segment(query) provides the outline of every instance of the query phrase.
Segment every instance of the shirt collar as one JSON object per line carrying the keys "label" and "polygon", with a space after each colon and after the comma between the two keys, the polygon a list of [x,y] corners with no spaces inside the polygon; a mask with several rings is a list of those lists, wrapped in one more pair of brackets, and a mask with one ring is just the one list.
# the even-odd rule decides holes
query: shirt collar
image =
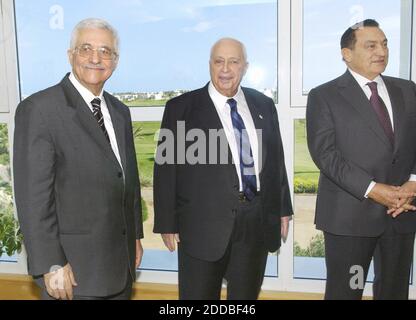
{"label": "shirt collar", "polygon": [[374,80],[370,80],[356,72],[349,68],[349,70],[352,75],[361,87],[364,88],[369,87],[366,85],[370,82],[376,82],[378,85],[378,87],[383,86],[384,88],[384,82],[380,74]]}
{"label": "shirt collar", "polygon": [[93,99],[98,98],[102,101],[104,101],[103,92],[105,90],[101,90],[101,92],[99,96],[96,96],[89,90],[78,81],[73,73],[71,72],[69,79],[71,82],[75,87],[87,104],[90,104]]}
{"label": "shirt collar", "polygon": [[218,101],[222,107],[226,104],[229,99],[235,99],[239,104],[244,98],[243,92],[241,86],[239,86],[237,93],[232,97],[227,97],[221,94],[215,87],[212,82],[213,81],[210,81],[208,89],[210,95],[214,101]]}

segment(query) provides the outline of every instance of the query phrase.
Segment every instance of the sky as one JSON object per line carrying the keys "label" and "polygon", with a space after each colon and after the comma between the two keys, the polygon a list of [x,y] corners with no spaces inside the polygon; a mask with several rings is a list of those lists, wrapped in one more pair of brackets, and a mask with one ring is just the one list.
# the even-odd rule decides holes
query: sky
{"label": "sky", "polygon": [[[411,37],[411,23],[405,23],[404,31],[401,33],[401,3],[411,0],[304,0],[304,35],[305,43],[303,55],[304,63],[303,75],[304,91],[330,80],[344,72],[346,68],[340,54],[340,38],[348,26],[368,18],[376,19],[385,33],[389,42],[390,54],[389,65],[384,74],[400,77],[408,77],[408,75],[400,71],[400,54],[404,54],[407,61],[410,61],[410,48],[400,51],[401,36],[406,37],[410,45]],[[411,10],[409,10],[406,18],[411,19]]]}
{"label": "sky", "polygon": [[[16,17],[22,93],[25,96],[57,83],[70,69],[66,54],[72,29],[77,22],[87,17],[98,17],[106,19],[118,30],[121,39],[120,62],[117,69],[105,86],[109,92],[149,92],[181,89],[190,90],[204,86],[209,80],[208,58],[211,46],[218,39],[225,36],[236,37],[246,44],[250,66],[242,84],[259,89],[276,88],[278,75],[277,58],[278,33],[277,26],[277,0],[86,0],[82,1],[64,0],[16,0]],[[400,50],[401,37],[410,38],[410,24],[401,29],[401,2],[411,0],[304,0],[303,88],[305,92],[342,74],[346,68],[340,56],[339,40],[345,29],[356,21],[371,17],[379,21],[389,40],[390,52],[390,62],[386,74],[394,76],[408,76],[400,72],[400,55],[410,55],[410,50]]]}
{"label": "sky", "polygon": [[117,69],[106,85],[106,89],[111,92],[145,92],[184,89],[189,90],[204,86],[209,80],[209,70],[208,65],[210,48],[215,41],[222,37],[229,36],[239,39],[246,45],[250,67],[243,84],[260,89],[277,87],[277,2],[273,0],[144,0],[88,0],[84,1],[62,0],[16,0],[16,17],[22,94],[27,95],[56,83],[70,70],[66,52],[69,46],[70,34],[76,23],[87,17],[98,17],[106,19],[118,30],[121,41],[120,50],[120,61]]}

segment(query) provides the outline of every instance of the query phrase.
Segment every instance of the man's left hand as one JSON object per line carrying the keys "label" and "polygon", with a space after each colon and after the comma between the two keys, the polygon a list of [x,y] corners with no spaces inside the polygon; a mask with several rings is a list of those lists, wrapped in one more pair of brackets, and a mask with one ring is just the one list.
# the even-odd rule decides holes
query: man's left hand
{"label": "man's left hand", "polygon": [[142,248],[141,240],[136,239],[136,259],[135,264],[136,270],[140,265],[142,260],[143,252],[143,246]]}
{"label": "man's left hand", "polygon": [[[399,206],[399,208],[390,208],[387,213],[393,217],[394,218],[395,218],[404,212],[415,211],[416,211],[416,207],[412,205],[412,203],[415,198],[416,197],[409,197],[411,198],[406,198],[400,199]],[[416,193],[416,182],[412,181],[408,181],[400,187],[400,190]]]}

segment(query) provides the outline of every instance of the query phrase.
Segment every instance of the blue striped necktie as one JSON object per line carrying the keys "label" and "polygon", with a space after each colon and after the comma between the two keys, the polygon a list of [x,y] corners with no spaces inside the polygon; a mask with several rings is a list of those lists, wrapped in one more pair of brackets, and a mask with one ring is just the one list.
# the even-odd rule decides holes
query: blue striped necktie
{"label": "blue striped necktie", "polygon": [[248,134],[243,120],[237,110],[237,101],[233,99],[229,99],[227,102],[231,109],[231,117],[239,153],[240,165],[241,176],[243,187],[243,193],[250,202],[254,198],[257,192],[257,183],[256,179],[253,155]]}

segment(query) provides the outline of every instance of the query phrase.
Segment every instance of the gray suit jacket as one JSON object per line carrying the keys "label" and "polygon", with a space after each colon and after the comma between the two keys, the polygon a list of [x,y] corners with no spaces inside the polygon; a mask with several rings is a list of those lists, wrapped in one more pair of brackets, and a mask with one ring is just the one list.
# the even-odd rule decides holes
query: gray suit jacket
{"label": "gray suit jacket", "polygon": [[128,108],[105,91],[104,95],[113,123],[123,166],[124,174],[111,148],[93,115],[78,92],[69,80],[67,75],[59,84],[31,96],[20,103],[17,109],[15,120],[14,153],[14,167],[15,195],[18,215],[28,256],[28,272],[34,276],[46,274],[53,265],[63,266],[67,263],[71,263],[78,286],[73,294],[84,296],[108,296],[119,292],[124,289],[128,276],[135,278],[135,240],[143,237],[140,200],[140,189],[130,114]]}
{"label": "gray suit jacket", "polygon": [[[408,181],[410,174],[416,174],[416,87],[413,82],[391,77],[383,77],[392,103],[395,134],[395,143],[393,148],[390,144],[367,97],[348,70],[343,76],[310,91],[307,107],[307,130],[309,150],[314,161],[321,171],[316,210],[316,221],[317,228],[334,234],[356,236],[378,236],[384,231],[391,217],[386,214],[386,208],[364,197],[367,189],[371,181],[399,186]],[[416,228],[416,213],[404,213],[393,221],[394,228],[400,233],[414,232]]]}

